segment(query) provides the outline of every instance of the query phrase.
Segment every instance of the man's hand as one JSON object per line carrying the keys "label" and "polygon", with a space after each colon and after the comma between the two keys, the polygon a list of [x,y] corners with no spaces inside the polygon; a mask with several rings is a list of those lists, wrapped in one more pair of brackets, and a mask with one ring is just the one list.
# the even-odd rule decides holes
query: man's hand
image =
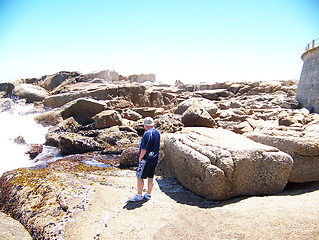
{"label": "man's hand", "polygon": [[142,160],[145,155],[147,151],[146,149],[141,149],[141,150],[138,160],[139,162],[142,161]]}

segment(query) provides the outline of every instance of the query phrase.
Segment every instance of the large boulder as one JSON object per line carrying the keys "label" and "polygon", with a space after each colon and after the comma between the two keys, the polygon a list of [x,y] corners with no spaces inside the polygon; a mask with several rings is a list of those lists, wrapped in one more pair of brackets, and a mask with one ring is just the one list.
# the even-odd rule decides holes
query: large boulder
{"label": "large boulder", "polygon": [[135,147],[130,147],[126,149],[125,149],[120,156],[120,163],[122,168],[127,167],[136,167],[138,162],[138,160],[139,148]]}
{"label": "large boulder", "polygon": [[72,117],[71,117],[64,120],[63,120],[56,125],[52,127],[50,127],[47,134],[46,135],[46,140],[45,145],[56,147],[59,147],[60,143],[60,136],[65,133],[78,133],[82,126]]}
{"label": "large boulder", "polygon": [[181,115],[192,106],[195,104],[196,106],[201,105],[201,107],[205,109],[212,117],[215,117],[218,110],[218,108],[214,103],[213,101],[203,98],[189,98],[189,99],[182,101],[176,108],[174,112],[175,114],[179,114]]}
{"label": "large boulder", "polygon": [[164,104],[163,96],[160,91],[152,91],[150,92],[149,93],[149,103],[150,101],[149,105],[152,107],[162,107],[166,104]]}
{"label": "large boulder", "polygon": [[142,115],[128,108],[125,109],[124,108],[121,114],[122,117],[126,119],[135,121],[141,119],[142,117]]}
{"label": "large boulder", "polygon": [[140,85],[129,84],[125,84],[118,87],[118,94],[117,96],[131,102],[136,106],[140,106],[141,107],[146,106],[146,104],[148,101],[146,94],[146,86]]}
{"label": "large boulder", "polygon": [[198,102],[194,102],[183,114],[181,119],[184,126],[189,127],[196,127],[194,126],[201,127],[213,127],[217,126],[216,122],[215,121],[202,105]]}
{"label": "large boulder", "polygon": [[49,91],[51,91],[55,88],[61,84],[67,79],[79,76],[80,74],[76,72],[71,72],[61,71],[61,72],[51,75],[46,76],[42,77],[44,78],[40,84],[40,86],[44,88]]}
{"label": "large boulder", "polygon": [[66,86],[62,93],[57,94],[48,97],[44,99],[43,104],[48,107],[55,108],[60,107],[71,101],[75,100],[79,98],[91,98],[97,100],[107,100],[122,99],[130,102],[136,106],[146,106],[146,103],[150,101],[147,98],[145,92],[147,87],[140,85],[129,84],[121,85],[109,85],[94,83],[86,83],[81,82],[67,86]]}
{"label": "large boulder", "polygon": [[294,159],[293,166],[291,173],[289,177],[289,182],[302,182],[319,181],[319,139],[314,132],[312,135],[299,132],[285,131],[273,130],[275,131],[256,132],[252,132],[247,134],[246,136],[251,139],[257,142],[271,146],[275,147],[288,154]]}
{"label": "large boulder", "polygon": [[49,94],[45,89],[41,87],[36,85],[28,84],[22,83],[24,84],[17,85],[13,90],[12,94],[15,96],[26,99],[27,104],[28,103],[32,103],[37,101],[41,101],[47,97],[49,96]]}
{"label": "large boulder", "polygon": [[83,125],[91,123],[93,123],[93,121],[92,117],[106,109],[106,105],[104,103],[91,99],[81,98],[71,102],[65,106],[63,108],[61,111],[61,115],[63,119],[68,119],[66,118],[72,117],[79,123]]}
{"label": "large boulder", "polygon": [[105,110],[95,115],[93,118],[95,128],[100,129],[114,126],[118,125],[122,125],[122,118],[120,114],[117,111],[113,110]]}
{"label": "large boulder", "polygon": [[66,104],[79,98],[83,98],[88,97],[90,96],[85,92],[79,91],[81,92],[75,92],[65,93],[55,94],[51,96],[46,97],[43,101],[44,106],[51,108],[56,108],[61,107]]}
{"label": "large boulder", "polygon": [[63,121],[63,119],[61,115],[60,109],[53,109],[46,112],[40,114],[34,117],[34,119],[37,123],[41,124],[41,125],[46,127],[47,126],[56,125]]}
{"label": "large boulder", "polygon": [[200,128],[184,128],[181,132],[168,135],[164,141],[164,161],[168,162],[174,176],[187,188],[201,196],[205,197],[212,200],[222,200],[241,195],[254,195],[273,194],[281,192],[287,183],[290,175],[293,163],[292,159],[288,154],[281,152],[276,148],[257,143],[243,136],[224,129]]}
{"label": "large boulder", "polygon": [[181,130],[183,127],[184,126],[182,122],[181,121],[181,117],[180,115],[168,113],[169,114],[164,114],[160,116],[155,120],[156,126],[157,129],[162,132],[166,132],[173,133]]}
{"label": "large boulder", "polygon": [[99,141],[96,141],[94,138],[90,137],[83,136],[79,134],[73,133],[64,133],[60,135],[59,144],[59,149],[60,147],[62,153],[67,155],[72,154],[77,154],[89,152],[94,151],[103,150],[105,147],[103,143]]}

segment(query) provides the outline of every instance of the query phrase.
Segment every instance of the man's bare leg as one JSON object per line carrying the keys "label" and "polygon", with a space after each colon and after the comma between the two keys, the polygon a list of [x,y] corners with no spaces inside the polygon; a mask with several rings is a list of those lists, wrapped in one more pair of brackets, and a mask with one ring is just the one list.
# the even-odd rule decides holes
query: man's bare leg
{"label": "man's bare leg", "polygon": [[142,193],[144,186],[144,180],[141,178],[137,178],[137,186],[138,194],[142,195]]}
{"label": "man's bare leg", "polygon": [[150,194],[151,194],[153,187],[154,183],[153,182],[153,178],[148,178],[148,188],[147,193]]}

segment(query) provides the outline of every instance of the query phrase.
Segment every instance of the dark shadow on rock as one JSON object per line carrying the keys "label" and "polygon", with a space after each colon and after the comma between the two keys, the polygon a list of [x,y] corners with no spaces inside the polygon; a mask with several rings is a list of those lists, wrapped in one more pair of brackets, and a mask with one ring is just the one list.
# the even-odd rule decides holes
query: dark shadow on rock
{"label": "dark shadow on rock", "polygon": [[178,203],[194,206],[196,206],[202,208],[210,208],[221,207],[229,204],[238,202],[247,198],[246,196],[232,198],[227,200],[219,201],[217,201],[209,200],[196,194],[182,186],[175,178],[161,178],[163,179],[158,179],[156,180],[160,189],[163,192]]}
{"label": "dark shadow on rock", "polygon": [[[157,179],[157,182],[162,192],[163,192],[173,199],[178,203],[195,206],[202,208],[212,208],[221,207],[230,204],[236,203],[246,199],[250,197],[255,197],[257,196],[240,196],[220,201],[215,201],[209,200],[196,194],[185,188],[174,178],[164,178],[160,179]],[[272,194],[275,196],[299,195],[319,190],[319,182],[310,182],[308,183],[288,183],[282,192],[277,194]],[[260,197],[266,197],[272,195],[257,195]]]}
{"label": "dark shadow on rock", "polygon": [[282,192],[276,195],[282,196],[293,195],[299,195],[315,191],[319,190],[319,182],[307,182],[303,183],[289,183],[287,184]]}
{"label": "dark shadow on rock", "polygon": [[134,210],[134,209],[142,207],[144,203],[148,201],[149,200],[143,199],[142,201],[132,202],[128,201],[123,208],[124,209],[130,210]]}

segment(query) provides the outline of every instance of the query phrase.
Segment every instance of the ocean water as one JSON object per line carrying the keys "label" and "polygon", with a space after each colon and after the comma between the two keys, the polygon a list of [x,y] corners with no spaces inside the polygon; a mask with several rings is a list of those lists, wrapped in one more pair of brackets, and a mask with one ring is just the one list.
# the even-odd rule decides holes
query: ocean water
{"label": "ocean water", "polygon": [[[48,127],[44,127],[34,121],[34,117],[39,114],[33,111],[33,104],[26,104],[22,101],[16,101],[9,110],[4,111],[0,113],[0,152],[1,156],[0,165],[0,175],[7,171],[22,167],[30,167],[34,165],[34,161],[30,160],[29,156],[25,153],[27,150],[27,144],[42,144],[45,142],[45,134],[47,133]],[[15,142],[15,138],[19,137],[19,136],[23,137],[26,143],[26,144],[19,144]],[[48,151],[46,148],[43,152]],[[49,149],[50,152],[53,149]]]}
{"label": "ocean water", "polygon": [[[0,155],[1,153],[0,162],[0,177],[4,172],[19,168],[30,168],[38,169],[47,166],[48,163],[55,161],[62,157],[59,149],[55,147],[43,145],[43,150],[36,158],[31,160],[29,156],[25,153],[28,151],[28,144],[44,144],[45,140],[45,136],[49,127],[44,127],[34,121],[34,117],[40,113],[34,111],[34,104],[27,104],[22,101],[16,101],[9,109],[0,113]],[[88,156],[83,162],[83,163],[94,166],[103,167],[111,167],[106,164],[104,164],[96,160],[94,156]],[[19,144],[14,140],[18,137],[23,137],[25,144]]]}

